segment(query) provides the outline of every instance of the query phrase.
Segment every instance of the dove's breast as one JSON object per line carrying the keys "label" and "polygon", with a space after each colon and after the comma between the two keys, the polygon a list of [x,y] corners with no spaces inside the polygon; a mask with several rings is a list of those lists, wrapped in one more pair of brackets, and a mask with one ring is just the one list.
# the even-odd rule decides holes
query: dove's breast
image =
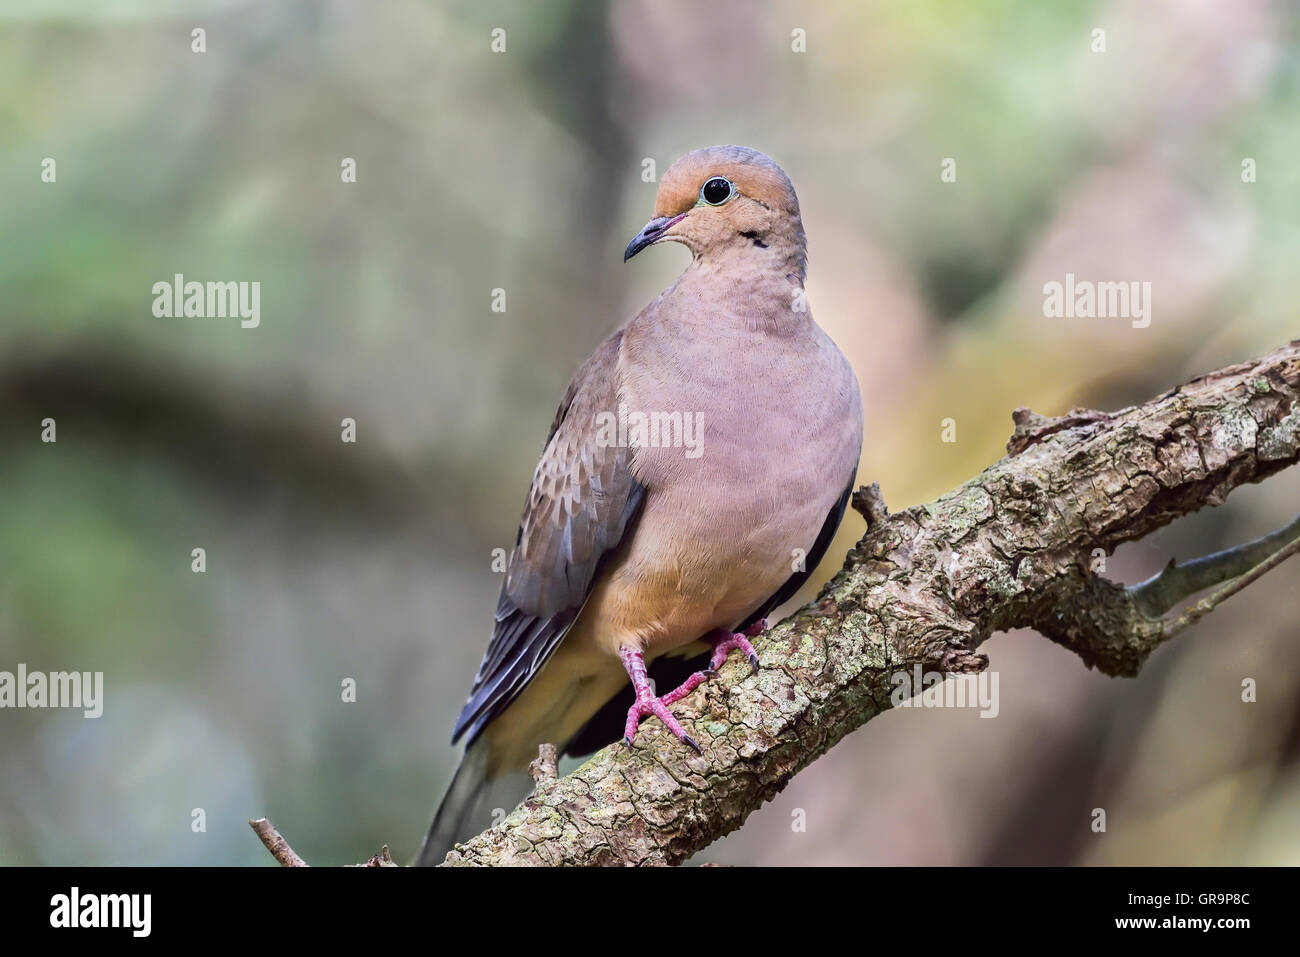
{"label": "dove's breast", "polygon": [[801,567],[829,514],[853,476],[861,448],[861,410],[857,384],[847,362],[824,333],[808,318],[800,328],[780,337],[746,329],[711,330],[705,342],[695,326],[655,341],[673,346],[643,348],[630,327],[623,363],[623,398],[628,440],[633,446],[633,471],[647,490],[643,513],[584,612],[589,637],[611,652],[621,644],[640,645],[651,656],[682,648],[713,628],[732,628],[766,601]]}

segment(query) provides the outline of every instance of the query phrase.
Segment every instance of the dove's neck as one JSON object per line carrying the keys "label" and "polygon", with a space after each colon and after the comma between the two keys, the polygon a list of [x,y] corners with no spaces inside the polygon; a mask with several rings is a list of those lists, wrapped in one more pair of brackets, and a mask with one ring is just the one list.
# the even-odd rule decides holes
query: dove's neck
{"label": "dove's neck", "polygon": [[736,234],[695,254],[692,266],[705,270],[723,273],[738,278],[753,278],[757,276],[769,276],[802,285],[805,279],[807,255],[805,236],[797,220],[780,228],[761,233],[751,232]]}
{"label": "dove's neck", "polygon": [[716,328],[730,326],[766,333],[789,334],[800,332],[812,324],[803,286],[802,257],[797,260],[766,249],[747,247],[732,247],[696,257],[662,299],[669,312],[678,320],[699,322]]}

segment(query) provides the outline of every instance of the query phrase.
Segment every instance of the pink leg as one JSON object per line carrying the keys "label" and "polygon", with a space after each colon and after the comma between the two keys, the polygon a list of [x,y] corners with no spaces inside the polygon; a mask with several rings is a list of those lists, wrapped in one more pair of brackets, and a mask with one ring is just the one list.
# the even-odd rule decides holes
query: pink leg
{"label": "pink leg", "polygon": [[674,735],[699,753],[700,747],[685,731],[668,709],[673,704],[689,695],[702,683],[715,675],[732,649],[740,649],[747,657],[756,672],[759,666],[757,653],[748,639],[761,633],[769,624],[763,619],[753,624],[743,633],[733,633],[721,628],[703,636],[713,647],[709,670],[694,673],[676,689],[660,697],[655,697],[646,670],[643,653],[621,645],[618,653],[634,687],[636,702],[629,709],[625,726],[624,743],[631,748],[641,717],[656,715]]}
{"label": "pink leg", "polygon": [[704,640],[713,645],[713,652],[710,664],[710,671],[715,672],[724,664],[730,651],[736,649],[741,650],[747,657],[754,671],[758,671],[759,665],[757,653],[748,639],[759,634],[769,626],[766,618],[753,623],[744,633],[732,633],[724,629],[718,629],[705,636]]}
{"label": "pink leg", "polygon": [[697,752],[701,751],[700,747],[686,732],[667,707],[686,696],[708,677],[702,672],[697,672],[678,688],[663,697],[655,697],[646,670],[643,654],[626,646],[619,646],[620,657],[632,682],[637,700],[628,712],[625,728],[624,743],[631,748],[641,718],[650,715],[656,715],[674,735]]}

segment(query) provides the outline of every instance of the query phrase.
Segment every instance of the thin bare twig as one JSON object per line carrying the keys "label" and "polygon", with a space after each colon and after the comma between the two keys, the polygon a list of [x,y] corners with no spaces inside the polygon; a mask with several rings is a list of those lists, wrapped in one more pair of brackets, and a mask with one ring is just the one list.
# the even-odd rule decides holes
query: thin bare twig
{"label": "thin bare twig", "polygon": [[267,818],[250,819],[249,824],[275,859],[284,867],[310,867],[291,847]]}
{"label": "thin bare twig", "polygon": [[[1236,594],[1290,557],[1300,551],[1300,534],[1287,544],[1243,574],[1231,580],[1222,588],[1192,605],[1176,618],[1165,623],[1163,635],[1167,638],[1176,635],[1203,617],[1226,599]],[[1293,522],[1288,528],[1293,528],[1298,524]]]}
{"label": "thin bare twig", "polygon": [[1154,619],[1166,613],[1180,602],[1203,590],[1246,573],[1300,535],[1300,515],[1286,526],[1253,541],[1181,564],[1172,563],[1153,577],[1129,588],[1137,608],[1147,616]]}

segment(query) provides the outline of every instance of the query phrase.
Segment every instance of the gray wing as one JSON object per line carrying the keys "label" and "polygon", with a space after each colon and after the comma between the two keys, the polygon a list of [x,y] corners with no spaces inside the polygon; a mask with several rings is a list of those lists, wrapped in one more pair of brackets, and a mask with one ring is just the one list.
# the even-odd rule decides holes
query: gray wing
{"label": "gray wing", "polygon": [[631,474],[629,449],[597,444],[596,417],[599,412],[614,412],[618,403],[617,362],[622,335],[620,331],[603,342],[574,377],[559,408],[531,486],[496,611],[492,637],[453,733],[453,744],[463,736],[471,745],[489,722],[506,710],[548,659],[579,615],[603,560],[619,544],[641,508],[645,490]]}

